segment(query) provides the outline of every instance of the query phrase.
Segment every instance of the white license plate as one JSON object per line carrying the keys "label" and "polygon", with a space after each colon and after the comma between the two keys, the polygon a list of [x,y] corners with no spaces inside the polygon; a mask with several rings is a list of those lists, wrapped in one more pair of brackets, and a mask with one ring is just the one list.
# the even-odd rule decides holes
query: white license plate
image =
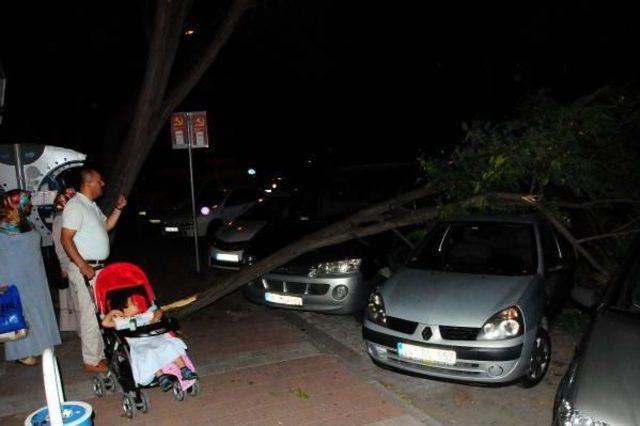
{"label": "white license plate", "polygon": [[239,261],[239,255],[235,254],[221,253],[216,253],[215,256],[217,260],[221,261],[238,263]]}
{"label": "white license plate", "polygon": [[398,355],[402,358],[408,359],[424,363],[431,364],[454,365],[456,362],[456,352],[454,351],[422,347],[403,343],[397,343]]}
{"label": "white license plate", "polygon": [[299,306],[303,306],[303,300],[299,297],[287,296],[265,292],[265,300],[269,302],[287,305]]}
{"label": "white license plate", "polygon": [[177,227],[166,227],[164,228],[165,232],[169,232],[174,233],[179,232],[179,228]]}

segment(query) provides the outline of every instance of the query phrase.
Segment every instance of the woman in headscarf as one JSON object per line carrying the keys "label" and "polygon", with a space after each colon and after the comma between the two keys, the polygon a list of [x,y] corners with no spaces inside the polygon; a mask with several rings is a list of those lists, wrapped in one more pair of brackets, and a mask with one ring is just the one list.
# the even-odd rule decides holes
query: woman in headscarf
{"label": "woman in headscarf", "polygon": [[[52,226],[52,237],[56,254],[59,262],[63,279],[67,279],[67,270],[70,260],[61,243],[62,217],[62,213],[68,200],[76,194],[73,188],[67,188],[63,193],[59,193],[55,199],[55,205],[56,211]],[[72,290],[68,287],[59,290],[59,325],[60,331],[78,331],[77,317],[73,302],[73,297],[69,292]]]}
{"label": "woman in headscarf", "polygon": [[15,360],[24,365],[35,365],[37,361],[36,356],[41,355],[46,348],[57,345],[61,342],[46,276],[40,245],[41,236],[31,225],[28,220],[31,209],[31,201],[29,193],[21,190],[12,190],[3,195],[0,202],[0,285],[12,284],[17,287],[21,297],[23,312],[29,327],[27,338],[5,343],[5,361]]}

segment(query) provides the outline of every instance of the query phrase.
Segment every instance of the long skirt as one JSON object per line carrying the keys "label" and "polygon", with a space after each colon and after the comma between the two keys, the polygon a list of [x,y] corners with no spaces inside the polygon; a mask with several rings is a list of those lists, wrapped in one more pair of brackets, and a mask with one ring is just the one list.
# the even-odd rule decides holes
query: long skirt
{"label": "long skirt", "polygon": [[37,230],[14,235],[0,234],[0,283],[16,285],[20,294],[24,315],[29,327],[27,338],[3,344],[5,345],[5,360],[15,360],[30,356],[40,356],[45,349],[61,343],[60,336],[44,267],[40,245],[41,237]]}

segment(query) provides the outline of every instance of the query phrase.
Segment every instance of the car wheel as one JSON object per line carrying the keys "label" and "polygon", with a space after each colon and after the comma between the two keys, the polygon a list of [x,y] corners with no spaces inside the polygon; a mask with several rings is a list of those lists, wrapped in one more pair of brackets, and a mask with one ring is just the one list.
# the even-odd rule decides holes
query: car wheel
{"label": "car wheel", "polygon": [[529,361],[527,369],[520,383],[522,387],[529,388],[538,384],[544,377],[549,367],[551,355],[551,342],[547,331],[541,327],[539,327]]}

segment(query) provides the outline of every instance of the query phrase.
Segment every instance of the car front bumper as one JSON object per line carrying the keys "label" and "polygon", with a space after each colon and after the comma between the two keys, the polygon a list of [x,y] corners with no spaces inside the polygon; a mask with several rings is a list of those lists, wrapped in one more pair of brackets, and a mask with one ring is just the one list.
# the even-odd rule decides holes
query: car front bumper
{"label": "car front bumper", "polygon": [[[261,278],[254,281],[243,288],[244,295],[250,300],[257,303],[280,308],[336,314],[347,314],[357,312],[364,308],[370,289],[360,272],[340,276],[312,277],[305,275],[295,275],[270,273]],[[266,300],[267,294],[280,298],[279,296],[290,297],[301,305],[294,305],[283,303],[278,303]],[[334,289],[340,285],[344,286],[349,290],[345,298],[338,300],[334,295]]]}
{"label": "car front bumper", "polygon": [[[446,341],[436,338],[437,343],[421,341],[419,337],[400,333],[386,328],[365,320],[363,327],[363,336],[365,348],[372,359],[381,364],[413,373],[450,380],[485,383],[506,384],[518,380],[524,373],[531,350],[531,346],[524,337],[503,341],[484,342],[474,341]],[[452,351],[456,351],[456,360],[454,365],[448,365],[433,363],[425,363],[401,357],[398,351],[398,343],[408,344],[422,347]]]}

